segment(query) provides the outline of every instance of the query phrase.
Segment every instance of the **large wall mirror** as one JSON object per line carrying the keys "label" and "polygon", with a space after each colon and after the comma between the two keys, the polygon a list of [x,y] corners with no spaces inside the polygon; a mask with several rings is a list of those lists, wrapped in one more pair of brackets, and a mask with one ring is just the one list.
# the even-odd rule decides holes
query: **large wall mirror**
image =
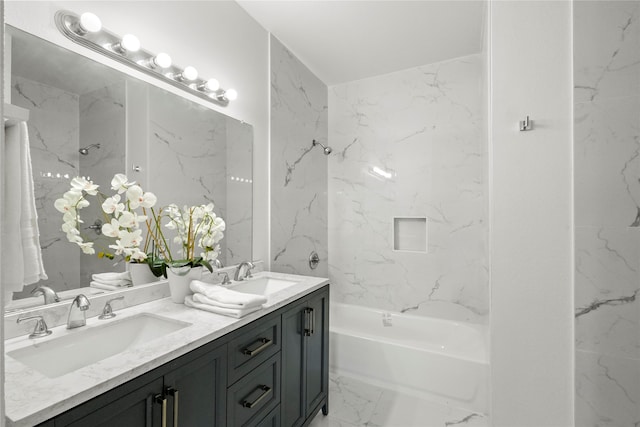
{"label": "large wall mirror", "polygon": [[[193,205],[214,202],[216,214],[226,221],[226,230],[219,259],[225,266],[252,259],[252,165],[253,131],[251,126],[82,56],[10,26],[6,26],[7,42],[12,44],[10,64],[11,86],[10,103],[29,110],[28,125],[40,238],[47,279],[14,293],[4,310],[11,311],[43,303],[43,297],[32,298],[31,292],[37,285],[46,285],[62,295],[74,295],[74,290],[88,286],[92,272],[124,271],[125,263],[82,253],[78,246],[69,243],[61,230],[62,216],[54,207],[54,201],[68,190],[71,178],[78,176],[88,177],[109,192],[111,179],[115,173],[123,173],[157,195],[159,207],[171,203]],[[85,233],[93,233],[94,244],[99,245],[100,238],[92,227],[101,216],[97,202],[94,213],[90,207],[82,211]],[[106,290],[86,289],[92,294]]]}

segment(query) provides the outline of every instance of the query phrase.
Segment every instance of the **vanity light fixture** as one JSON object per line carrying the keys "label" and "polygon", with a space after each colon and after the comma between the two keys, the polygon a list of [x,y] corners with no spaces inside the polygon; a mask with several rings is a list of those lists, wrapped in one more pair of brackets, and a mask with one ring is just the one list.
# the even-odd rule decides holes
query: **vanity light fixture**
{"label": "vanity light fixture", "polygon": [[166,53],[155,54],[142,48],[139,39],[131,34],[121,37],[102,27],[100,19],[94,14],[87,12],[79,16],[72,12],[64,10],[56,12],[55,19],[56,25],[61,33],[74,42],[146,74],[150,75],[200,98],[225,106],[238,97],[238,92],[234,89],[222,90],[217,79],[199,79],[197,70],[192,66],[188,66],[183,69],[173,64],[170,56]]}

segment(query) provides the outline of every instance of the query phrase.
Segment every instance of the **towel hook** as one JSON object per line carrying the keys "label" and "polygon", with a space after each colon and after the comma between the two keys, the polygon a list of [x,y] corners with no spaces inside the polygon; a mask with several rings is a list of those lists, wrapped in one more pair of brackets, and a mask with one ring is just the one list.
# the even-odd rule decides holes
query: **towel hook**
{"label": "towel hook", "polygon": [[520,121],[519,123],[520,127],[520,131],[528,131],[533,130],[533,120],[530,120],[529,116],[527,115],[525,120]]}

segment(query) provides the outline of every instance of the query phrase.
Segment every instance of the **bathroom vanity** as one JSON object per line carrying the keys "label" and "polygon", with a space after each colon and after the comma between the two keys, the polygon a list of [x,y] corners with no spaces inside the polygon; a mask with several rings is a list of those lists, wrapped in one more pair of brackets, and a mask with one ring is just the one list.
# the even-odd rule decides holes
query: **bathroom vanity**
{"label": "bathroom vanity", "polygon": [[[9,355],[24,347],[26,337],[11,340],[7,349],[7,403],[8,425],[73,426],[294,426],[308,425],[319,410],[328,411],[328,367],[329,285],[326,279],[270,273],[260,273],[298,281],[296,285],[268,296],[269,300],[263,309],[242,319],[235,319],[189,308],[165,298],[116,312],[121,322],[134,321],[142,316],[154,316],[168,321],[185,324],[181,329],[75,371],[60,375],[28,369]],[[90,318],[85,334],[103,326]],[[27,348],[38,344],[26,343]]]}

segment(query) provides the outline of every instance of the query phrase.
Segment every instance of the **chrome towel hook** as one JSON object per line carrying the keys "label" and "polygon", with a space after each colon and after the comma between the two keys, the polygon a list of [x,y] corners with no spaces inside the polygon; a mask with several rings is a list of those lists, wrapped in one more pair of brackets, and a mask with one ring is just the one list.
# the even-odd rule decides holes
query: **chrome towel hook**
{"label": "chrome towel hook", "polygon": [[527,115],[525,120],[519,122],[520,127],[519,130],[522,131],[526,131],[533,130],[533,120],[530,120],[529,116]]}

